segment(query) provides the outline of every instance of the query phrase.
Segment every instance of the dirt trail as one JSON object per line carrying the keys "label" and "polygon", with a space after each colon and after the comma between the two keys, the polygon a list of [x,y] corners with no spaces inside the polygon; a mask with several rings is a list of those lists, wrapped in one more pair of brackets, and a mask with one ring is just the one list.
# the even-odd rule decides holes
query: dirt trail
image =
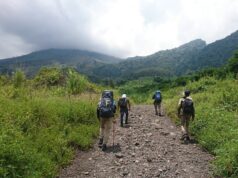
{"label": "dirt trail", "polygon": [[[153,177],[180,178],[206,178],[211,177],[210,172],[211,174],[209,163],[212,159],[212,156],[205,152],[196,144],[181,144],[180,137],[181,136],[180,129],[175,126],[168,117],[161,117],[154,115],[153,106],[144,106],[140,105],[133,108],[130,114],[128,128],[123,128],[119,127],[119,118],[116,125],[115,138],[115,147],[109,147],[107,151],[103,152],[98,147],[96,143],[92,149],[87,152],[78,151],[75,159],[70,166],[62,170],[59,177],[62,178],[85,178],[89,177],[106,178],[129,177],[137,178],[138,177],[149,178]],[[112,136],[110,139],[109,146],[112,145]]]}

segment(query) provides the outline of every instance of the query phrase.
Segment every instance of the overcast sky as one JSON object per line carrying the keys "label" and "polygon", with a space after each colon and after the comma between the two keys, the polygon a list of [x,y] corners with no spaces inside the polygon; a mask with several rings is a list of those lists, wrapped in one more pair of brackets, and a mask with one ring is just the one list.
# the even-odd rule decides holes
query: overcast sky
{"label": "overcast sky", "polygon": [[5,0],[1,0],[0,3],[0,58],[12,57],[28,53],[37,50],[52,48],[69,48],[84,49],[103,53],[120,57],[126,57],[138,55],[147,55],[165,49],[169,49],[198,38],[202,39],[209,43],[222,38],[237,30],[238,30],[238,0]]}

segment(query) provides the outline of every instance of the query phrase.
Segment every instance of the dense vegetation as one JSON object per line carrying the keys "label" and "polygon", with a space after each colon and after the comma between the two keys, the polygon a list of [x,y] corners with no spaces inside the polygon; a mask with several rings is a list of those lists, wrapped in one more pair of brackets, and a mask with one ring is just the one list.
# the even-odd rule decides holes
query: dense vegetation
{"label": "dense vegetation", "polygon": [[0,77],[0,145],[0,177],[21,177],[28,178],[55,177],[60,167],[68,163],[73,157],[75,147],[79,147],[85,149],[90,147],[98,133],[98,121],[95,115],[95,110],[97,99],[98,87],[88,82],[86,78],[80,75],[74,71],[69,69],[62,70],[55,68],[42,68],[34,79],[30,80],[26,80],[23,72],[17,71],[12,77],[4,76]]}
{"label": "dense vegetation", "polygon": [[176,122],[179,123],[176,113],[177,104],[180,97],[182,97],[184,89],[190,89],[192,93],[192,96],[195,102],[196,114],[196,118],[191,127],[191,131],[200,144],[210,152],[215,155],[214,168],[215,174],[225,177],[238,177],[238,99],[238,52],[237,52],[227,65],[218,69],[209,69],[198,72],[188,76],[167,80],[159,78],[139,80],[130,82],[125,85],[120,87],[120,90],[127,93],[137,102],[143,102],[152,103],[151,97],[154,91],[161,88],[164,98],[164,104],[168,115]]}

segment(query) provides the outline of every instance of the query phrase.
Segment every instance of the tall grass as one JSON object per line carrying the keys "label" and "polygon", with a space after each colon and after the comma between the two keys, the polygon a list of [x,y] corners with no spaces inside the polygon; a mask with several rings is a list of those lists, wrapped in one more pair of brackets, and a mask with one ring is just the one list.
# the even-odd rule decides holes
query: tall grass
{"label": "tall grass", "polygon": [[20,73],[16,73],[12,81],[8,84],[1,82],[0,91],[0,177],[19,177],[30,178],[55,177],[60,167],[69,163],[73,156],[75,146],[85,150],[90,147],[98,133],[98,120],[95,113],[97,101],[97,94],[91,93],[87,89],[91,87],[97,87],[86,81],[83,90],[78,95],[69,97],[67,90],[67,86],[61,86],[55,85],[56,81],[52,82],[54,86],[38,87],[35,84],[36,80],[33,81],[25,80]]}
{"label": "tall grass", "polygon": [[215,174],[220,175],[226,177],[238,177],[238,107],[238,86],[237,88],[238,81],[234,79],[230,78],[223,80],[218,80],[212,77],[207,78],[203,78],[196,82],[190,82],[187,86],[183,87],[179,87],[171,89],[166,92],[166,97],[169,97],[165,101],[167,112],[167,114],[175,120],[177,119],[175,114],[178,100],[185,88],[191,90],[194,101],[196,112],[196,116],[195,120],[191,125],[191,131],[202,146],[217,157],[214,162],[215,170]]}

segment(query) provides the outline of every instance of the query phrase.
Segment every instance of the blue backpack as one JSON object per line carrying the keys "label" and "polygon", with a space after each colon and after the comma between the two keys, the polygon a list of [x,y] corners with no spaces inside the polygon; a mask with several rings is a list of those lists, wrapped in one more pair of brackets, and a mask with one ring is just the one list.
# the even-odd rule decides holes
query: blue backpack
{"label": "blue backpack", "polygon": [[112,91],[104,91],[102,94],[102,98],[100,102],[99,109],[100,113],[100,117],[105,118],[109,118],[114,117],[115,108],[114,106],[113,95]]}
{"label": "blue backpack", "polygon": [[154,98],[156,102],[161,102],[161,93],[157,91],[155,94],[155,98]]}

